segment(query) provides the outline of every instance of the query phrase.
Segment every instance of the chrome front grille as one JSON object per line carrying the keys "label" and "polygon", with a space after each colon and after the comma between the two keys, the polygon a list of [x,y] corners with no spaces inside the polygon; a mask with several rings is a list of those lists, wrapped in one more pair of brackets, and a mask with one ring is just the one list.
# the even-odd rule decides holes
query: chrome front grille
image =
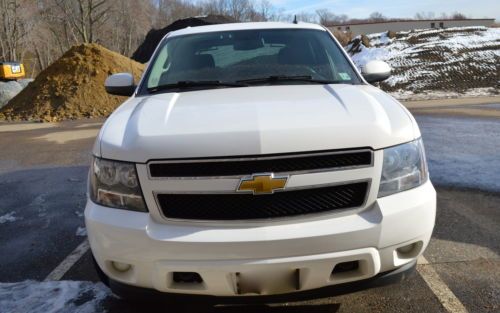
{"label": "chrome front grille", "polygon": [[[157,208],[158,215],[168,220],[209,221],[225,221],[271,219],[315,214],[363,207],[369,198],[371,182],[373,176],[375,152],[369,149],[357,149],[340,151],[326,151],[272,155],[214,158],[162,160],[153,160],[143,165],[138,165],[142,186],[145,194],[152,195],[152,199],[148,201],[148,206]],[[269,194],[255,194],[237,191],[241,181],[262,173],[274,173],[278,177],[288,177],[286,187]]]}

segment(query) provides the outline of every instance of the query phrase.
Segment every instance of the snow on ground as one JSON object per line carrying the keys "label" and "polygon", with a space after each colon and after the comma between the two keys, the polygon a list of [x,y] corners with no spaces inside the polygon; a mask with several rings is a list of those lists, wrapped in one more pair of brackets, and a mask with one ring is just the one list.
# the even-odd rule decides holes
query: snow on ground
{"label": "snow on ground", "polygon": [[481,96],[498,95],[499,91],[498,68],[498,59],[500,55],[500,28],[472,27],[459,27],[444,29],[418,30],[398,33],[390,39],[387,32],[366,35],[371,44],[369,48],[362,44],[361,36],[356,37],[346,48],[355,64],[361,69],[369,60],[382,60],[388,62],[393,69],[393,75],[379,86],[399,99],[427,99],[445,97]]}
{"label": "snow on ground", "polygon": [[87,236],[87,231],[85,227],[78,227],[76,232],[76,236],[79,236],[83,237]]}
{"label": "snow on ground", "polygon": [[63,313],[67,312],[82,313],[90,313],[102,311],[102,303],[108,297],[112,296],[107,288],[103,284],[98,283],[75,281],[60,281],[40,282],[27,280],[29,281],[13,283],[0,283],[0,312],[5,313],[29,312],[32,313]]}
{"label": "snow on ground", "polygon": [[473,118],[469,117],[452,117],[420,116],[416,115],[416,119],[420,127],[426,151],[431,179],[435,184],[444,186],[477,188],[488,191],[500,192],[500,141],[496,139],[500,137],[500,120],[496,119]]}
{"label": "snow on ground", "polygon": [[17,212],[13,211],[4,215],[0,216],[0,224],[6,223],[9,222],[13,222],[19,219],[13,215],[17,214],[15,213]]}
{"label": "snow on ground", "polygon": [[387,32],[382,32],[384,33],[376,33],[368,35],[369,40],[370,38],[370,43],[374,46],[387,45],[393,42],[393,39],[389,37]]}
{"label": "snow on ground", "polygon": [[462,97],[474,97],[489,96],[496,95],[497,90],[493,87],[489,88],[473,88],[463,92],[459,93],[455,91],[434,90],[424,91],[418,93],[414,93],[410,91],[400,90],[389,93],[395,98],[402,101],[405,100],[421,100],[444,99]]}

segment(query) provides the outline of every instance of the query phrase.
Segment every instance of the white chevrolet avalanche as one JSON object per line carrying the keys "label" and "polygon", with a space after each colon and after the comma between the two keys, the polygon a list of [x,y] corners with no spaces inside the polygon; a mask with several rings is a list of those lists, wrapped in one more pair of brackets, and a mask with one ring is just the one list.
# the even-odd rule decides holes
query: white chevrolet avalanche
{"label": "white chevrolet avalanche", "polygon": [[102,280],[117,294],[127,296],[150,294],[179,298],[187,295],[213,299],[264,300],[279,297],[333,295],[401,280],[414,270],[417,259],[428,245],[435,222],[436,194],[430,181],[420,131],[413,117],[399,102],[370,84],[390,77],[390,67],[382,61],[369,61],[360,73],[331,33],[321,26],[303,23],[242,23],[189,28],[170,32],[159,44],[137,86],[129,73],[111,75],[104,84],[110,94],[131,96],[105,122],[95,143],[89,178],[89,197],[85,212],[88,237],[97,270]]}

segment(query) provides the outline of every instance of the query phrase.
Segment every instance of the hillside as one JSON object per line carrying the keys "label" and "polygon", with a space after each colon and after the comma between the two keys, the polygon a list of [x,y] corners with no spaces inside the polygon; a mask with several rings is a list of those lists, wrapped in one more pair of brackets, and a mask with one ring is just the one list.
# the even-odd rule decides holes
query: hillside
{"label": "hillside", "polygon": [[393,76],[379,85],[382,89],[389,92],[398,99],[427,99],[449,97],[489,95],[499,95],[500,28],[470,27],[460,27],[447,29],[417,30],[408,32],[394,33],[387,32],[368,35],[364,37],[358,36],[347,45],[346,49],[358,67],[362,67],[367,61],[375,59],[387,61],[393,69]]}

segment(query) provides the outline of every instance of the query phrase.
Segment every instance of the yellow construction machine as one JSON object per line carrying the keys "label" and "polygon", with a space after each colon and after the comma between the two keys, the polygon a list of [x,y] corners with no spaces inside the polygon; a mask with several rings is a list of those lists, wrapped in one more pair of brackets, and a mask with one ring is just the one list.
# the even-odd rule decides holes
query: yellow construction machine
{"label": "yellow construction machine", "polygon": [[21,78],[25,77],[25,71],[24,66],[22,63],[12,62],[0,62],[0,81],[5,81],[21,79]]}

